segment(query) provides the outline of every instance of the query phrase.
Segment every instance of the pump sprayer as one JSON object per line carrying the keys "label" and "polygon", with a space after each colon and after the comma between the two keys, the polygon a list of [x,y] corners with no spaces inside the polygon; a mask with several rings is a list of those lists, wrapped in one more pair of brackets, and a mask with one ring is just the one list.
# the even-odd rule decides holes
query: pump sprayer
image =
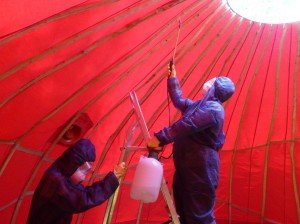
{"label": "pump sprayer", "polygon": [[[158,151],[156,150],[148,149],[149,153],[148,157],[141,156],[135,172],[130,194],[133,199],[142,201],[145,203],[149,203],[154,202],[157,200],[163,178],[163,168],[162,164],[158,160]],[[145,139],[146,140],[150,138],[150,136],[142,113],[136,96],[134,92],[130,92],[130,97],[137,116],[139,124]],[[175,55],[182,23],[179,19],[179,28],[172,58],[169,65],[170,69],[171,69],[175,62]]]}
{"label": "pump sprayer", "polygon": [[141,156],[135,172],[130,194],[133,199],[142,201],[145,203],[149,203],[154,202],[157,200],[159,193],[161,185],[163,174],[163,169],[162,165],[158,160],[154,158]]}

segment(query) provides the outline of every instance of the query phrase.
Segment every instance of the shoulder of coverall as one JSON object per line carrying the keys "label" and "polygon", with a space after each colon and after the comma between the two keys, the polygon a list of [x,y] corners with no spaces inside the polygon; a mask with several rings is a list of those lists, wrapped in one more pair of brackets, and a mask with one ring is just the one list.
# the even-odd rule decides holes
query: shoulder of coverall
{"label": "shoulder of coverall", "polygon": [[223,103],[231,97],[235,91],[235,86],[233,82],[232,82],[230,78],[223,76],[218,76],[214,84],[215,92],[215,97]]}
{"label": "shoulder of coverall", "polygon": [[56,166],[63,174],[63,175],[68,177],[72,175],[78,168],[80,166],[85,162],[94,162],[96,158],[95,147],[92,142],[88,139],[80,139],[80,140],[70,147],[54,162],[54,166]]}

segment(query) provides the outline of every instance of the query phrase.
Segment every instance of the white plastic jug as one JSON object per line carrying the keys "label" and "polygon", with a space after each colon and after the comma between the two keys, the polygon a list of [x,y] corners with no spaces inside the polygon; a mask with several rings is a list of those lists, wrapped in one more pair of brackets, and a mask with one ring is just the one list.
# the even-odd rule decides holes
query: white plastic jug
{"label": "white plastic jug", "polygon": [[141,156],[140,160],[137,166],[134,176],[130,194],[132,199],[139,200],[143,201],[145,203],[149,203],[154,202],[157,200],[161,185],[162,181],[163,173],[163,168],[161,163],[157,160],[156,159],[147,157]]}

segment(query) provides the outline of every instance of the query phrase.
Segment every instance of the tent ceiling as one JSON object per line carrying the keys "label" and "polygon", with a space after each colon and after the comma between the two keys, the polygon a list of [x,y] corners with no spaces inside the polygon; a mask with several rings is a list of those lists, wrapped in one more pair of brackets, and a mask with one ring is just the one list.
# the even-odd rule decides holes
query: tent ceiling
{"label": "tent ceiling", "polygon": [[[100,178],[117,163],[135,118],[129,96],[130,91],[136,91],[146,121],[151,133],[175,121],[180,116],[172,105],[168,105],[166,85],[166,75],[167,65],[172,56],[179,28],[179,18],[182,22],[176,55],[176,68],[185,96],[195,99],[201,98],[200,87],[205,81],[220,74],[230,77],[236,85],[236,92],[229,102],[225,104],[226,118],[224,129],[226,136],[226,143],[220,153],[221,171],[215,213],[219,223],[285,223],[300,223],[299,187],[300,150],[299,101],[300,92],[299,65],[299,22],[276,25],[252,22],[235,14],[220,0],[185,1],[181,0],[147,0],[139,1],[125,0],[87,1],[79,0],[67,1],[1,1],[0,52],[0,185],[0,223],[25,223],[33,192],[44,171],[68,146],[60,144],[64,132],[86,114],[93,125],[85,127],[84,137],[89,138],[95,143],[97,150],[96,171],[89,181]],[[130,199],[129,193],[134,167],[125,176],[125,183],[121,187],[113,218],[113,223],[134,223],[137,217],[139,203]],[[144,205],[140,223],[161,223],[168,220],[168,211],[161,194],[156,203]],[[102,223],[106,208],[105,204],[84,213],[74,216],[74,223]],[[164,175],[170,188],[172,182],[173,166],[172,159],[162,159],[164,166]],[[132,139],[132,145],[143,146],[144,142],[137,128]],[[126,164],[135,165],[143,152],[130,154]],[[169,145],[161,155],[167,157],[172,153]],[[81,125],[88,125],[85,120]]]}

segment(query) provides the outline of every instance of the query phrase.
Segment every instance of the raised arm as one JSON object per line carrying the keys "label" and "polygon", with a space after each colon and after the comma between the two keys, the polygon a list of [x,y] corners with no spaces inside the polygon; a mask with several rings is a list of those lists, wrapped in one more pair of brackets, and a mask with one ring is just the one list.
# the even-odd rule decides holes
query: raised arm
{"label": "raised arm", "polygon": [[168,91],[171,98],[172,102],[177,109],[182,113],[184,113],[184,112],[188,106],[192,104],[193,102],[192,100],[183,98],[182,93],[181,87],[179,82],[176,76],[176,71],[174,63],[171,68],[171,70],[169,65],[168,76]]}

